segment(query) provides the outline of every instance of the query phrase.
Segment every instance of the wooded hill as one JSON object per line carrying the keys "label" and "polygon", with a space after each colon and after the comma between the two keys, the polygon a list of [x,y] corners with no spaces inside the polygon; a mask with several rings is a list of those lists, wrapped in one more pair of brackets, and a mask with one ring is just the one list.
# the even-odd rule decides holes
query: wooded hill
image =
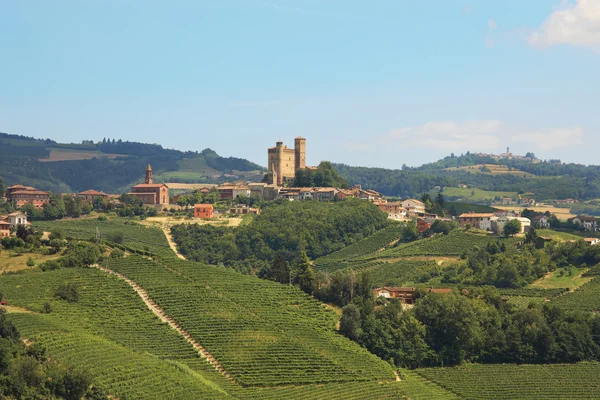
{"label": "wooded hill", "polygon": [[[380,168],[354,167],[342,164],[334,165],[341,175],[348,180],[351,185],[356,184],[371,188],[389,196],[410,197],[429,192],[437,186],[443,187],[456,187],[460,184],[471,185],[479,189],[502,192],[531,193],[536,200],[571,198],[581,200],[586,200],[600,197],[600,166],[562,163],[558,160],[534,162],[522,159],[496,159],[468,153],[460,156],[451,155],[441,160],[414,168],[404,166],[400,169],[393,170]],[[490,167],[495,165],[502,166],[502,170]]]}
{"label": "wooded hill", "polygon": [[37,139],[30,137],[0,133],[0,176],[4,178],[6,186],[19,183],[55,192],[78,192],[92,188],[110,193],[119,193],[127,190],[132,183],[141,182],[147,164],[151,162],[156,182],[194,182],[215,183],[242,178],[251,179],[261,179],[264,171],[262,167],[247,160],[233,157],[222,157],[209,148],[200,152],[182,151],[166,149],[159,145],[133,142],[105,138],[100,142],[84,141],[80,144],[68,144],[58,143],[50,139]]}

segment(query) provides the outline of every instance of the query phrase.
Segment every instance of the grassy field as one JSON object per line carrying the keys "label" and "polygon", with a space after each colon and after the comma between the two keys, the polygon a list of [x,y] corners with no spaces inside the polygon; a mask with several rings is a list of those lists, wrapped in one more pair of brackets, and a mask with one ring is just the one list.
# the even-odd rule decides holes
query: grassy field
{"label": "grassy field", "polygon": [[60,254],[50,255],[44,255],[37,253],[31,253],[18,255],[12,251],[2,250],[0,253],[0,273],[5,272],[12,272],[32,268],[25,265],[30,257],[35,261],[36,265],[43,262],[60,257]]}
{"label": "grassy field", "polygon": [[570,218],[577,216],[570,213],[570,208],[560,208],[549,205],[540,205],[533,207],[523,207],[516,205],[506,206],[508,205],[494,205],[494,207],[503,210],[519,211],[520,212],[525,208],[532,210],[539,213],[544,213],[548,211],[553,214],[555,214],[558,219],[565,221]]}
{"label": "grassy field", "polygon": [[583,236],[578,236],[573,234],[557,231],[550,229],[537,229],[536,232],[538,236],[551,237],[555,240],[559,241],[576,240],[581,240]]}
{"label": "grassy field", "polygon": [[[533,176],[532,174],[516,169],[510,169],[507,165],[485,164],[478,164],[476,165],[472,166],[452,167],[444,169],[450,171],[463,171],[471,173],[478,173],[492,175],[504,175],[527,176]],[[480,170],[485,166],[489,171],[484,172]]]}
{"label": "grassy field", "polygon": [[99,151],[85,150],[66,149],[60,148],[49,148],[50,152],[49,158],[42,158],[38,161],[45,162],[64,161],[83,160],[95,158],[108,158],[127,157],[127,155],[118,154],[114,154],[104,153]]}
{"label": "grassy field", "polygon": [[[517,192],[511,192],[489,191],[484,190],[476,188],[466,188],[448,187],[444,187],[442,194],[447,197],[455,197],[460,198],[464,201],[493,201],[497,197],[503,198],[508,197],[514,198],[518,196]],[[523,195],[527,196],[528,194]]]}
{"label": "grassy field", "polygon": [[570,267],[560,268],[552,272],[548,273],[545,277],[538,280],[529,286],[543,289],[566,288],[573,290],[590,281],[594,278],[592,277],[582,277],[581,275],[588,270],[573,266]]}

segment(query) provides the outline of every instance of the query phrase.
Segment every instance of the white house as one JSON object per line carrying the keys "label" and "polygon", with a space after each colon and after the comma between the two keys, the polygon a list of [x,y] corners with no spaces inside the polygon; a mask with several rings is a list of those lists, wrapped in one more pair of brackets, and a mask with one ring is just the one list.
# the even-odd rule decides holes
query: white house
{"label": "white house", "polygon": [[582,227],[587,231],[596,231],[598,230],[597,225],[597,219],[594,217],[579,215],[569,220],[573,223]]}
{"label": "white house", "polygon": [[422,202],[418,200],[414,199],[409,199],[402,201],[402,207],[406,209],[409,213],[425,213],[425,204]]}
{"label": "white house", "polygon": [[14,212],[10,214],[8,214],[7,219],[11,227],[12,228],[21,225],[27,225],[28,223],[26,214],[21,212]]}
{"label": "white house", "polygon": [[521,229],[520,233],[524,233],[529,231],[531,226],[531,222],[528,218],[520,217],[503,216],[499,217],[496,216],[491,218],[491,222],[492,230],[497,234],[503,234],[504,230],[504,226],[510,221],[515,219],[521,221]]}

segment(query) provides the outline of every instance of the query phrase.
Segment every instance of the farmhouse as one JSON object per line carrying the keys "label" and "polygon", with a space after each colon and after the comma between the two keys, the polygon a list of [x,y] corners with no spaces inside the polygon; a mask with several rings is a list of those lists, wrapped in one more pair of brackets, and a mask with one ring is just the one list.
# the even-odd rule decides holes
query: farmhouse
{"label": "farmhouse", "polygon": [[475,227],[482,230],[491,231],[492,227],[491,220],[494,215],[493,213],[483,213],[467,212],[469,213],[464,213],[459,216],[459,225],[464,228],[468,225]]}
{"label": "farmhouse", "polygon": [[214,214],[213,204],[195,204],[194,207],[194,217],[197,218],[202,219],[206,219],[213,218]]}
{"label": "farmhouse", "polygon": [[245,215],[252,214],[256,215],[260,214],[260,210],[261,209],[248,207],[244,205],[241,205],[236,207],[232,207],[229,209],[229,213],[239,215]]}
{"label": "farmhouse", "polygon": [[499,235],[504,233],[504,227],[509,221],[517,219],[521,224],[521,231],[518,233],[525,233],[529,231],[531,226],[531,222],[528,218],[520,217],[515,217],[505,216],[499,217],[495,216],[491,218],[491,223],[492,231]]}
{"label": "farmhouse", "polygon": [[600,238],[585,238],[583,239],[586,244],[593,246],[598,244],[599,242],[600,244]]}
{"label": "farmhouse", "polygon": [[531,218],[531,225],[535,227],[536,228],[546,228],[550,227],[550,224],[548,219],[549,218],[544,215],[536,215]]}
{"label": "farmhouse", "polygon": [[136,185],[132,187],[132,191],[129,194],[138,198],[146,205],[169,205],[169,190],[166,184],[153,184],[152,170],[150,164],[148,164],[146,170],[145,183]]}
{"label": "farmhouse", "polygon": [[573,224],[577,225],[587,231],[596,231],[598,230],[597,223],[597,219],[594,217],[582,215],[579,215],[575,217],[568,220],[568,221],[573,223]]}
{"label": "farmhouse", "polygon": [[218,198],[221,200],[228,199],[234,199],[240,196],[251,197],[251,189],[244,181],[239,181],[234,183],[227,183],[217,187]]}

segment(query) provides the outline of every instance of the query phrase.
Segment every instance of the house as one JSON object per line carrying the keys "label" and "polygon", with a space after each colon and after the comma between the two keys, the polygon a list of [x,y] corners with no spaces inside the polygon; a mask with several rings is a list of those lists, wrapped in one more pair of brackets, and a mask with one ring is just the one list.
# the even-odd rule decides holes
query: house
{"label": "house", "polygon": [[376,288],[373,292],[376,297],[393,298],[399,299],[402,303],[409,304],[413,304],[415,299],[415,293],[416,289],[411,287],[385,287],[383,288]]}
{"label": "house", "polygon": [[459,225],[464,228],[468,225],[483,230],[488,231],[492,231],[492,227],[491,220],[494,215],[493,213],[483,213],[467,212],[469,213],[464,213],[459,216]]}
{"label": "house", "polygon": [[104,199],[108,198],[108,194],[104,193],[105,192],[97,191],[92,189],[90,190],[84,191],[77,194],[77,196],[83,200],[88,202],[92,202],[96,198]]}
{"label": "house", "polygon": [[260,209],[256,208],[251,208],[244,205],[240,205],[240,206],[230,208],[229,211],[231,214],[244,215],[252,214],[256,215],[260,214]]}
{"label": "house", "polygon": [[[399,299],[402,303],[407,304],[413,304],[416,299],[417,290],[412,287],[385,287],[373,289],[374,297],[395,298]],[[426,288],[424,292],[431,293],[441,293],[446,294],[452,292],[452,288]]]}
{"label": "house", "polygon": [[234,183],[228,183],[221,185],[217,187],[218,198],[221,200],[228,199],[234,199],[239,196],[250,197],[251,195],[251,190],[249,186],[242,182],[238,182]]}
{"label": "house", "polygon": [[414,199],[408,199],[401,202],[402,206],[402,207],[406,209],[409,214],[414,214],[425,213],[425,204],[422,202],[418,200]]}
{"label": "house", "polygon": [[14,228],[20,225],[28,225],[27,215],[25,213],[19,212],[14,212],[7,215],[6,218],[11,228]]}
{"label": "house", "polygon": [[132,187],[132,192],[127,194],[134,196],[142,201],[143,204],[148,205],[168,205],[170,200],[169,197],[169,187],[165,184],[153,184],[152,170],[150,164],[148,164],[146,170],[145,183],[136,185]]}
{"label": "house", "polygon": [[418,218],[417,221],[417,229],[419,233],[422,233],[431,228],[431,226],[435,221],[435,219],[429,218]]}
{"label": "house", "polygon": [[546,228],[550,227],[549,218],[542,214],[543,215],[537,215],[532,217],[531,220],[531,224],[536,228]]}
{"label": "house", "polygon": [[600,243],[600,238],[585,238],[583,239],[585,243],[591,246],[598,245],[596,244]]}
{"label": "house", "polygon": [[250,196],[255,197],[260,197],[260,198],[264,197],[264,192],[267,185],[266,183],[250,183],[246,186],[248,186],[250,190]]}
{"label": "house", "polygon": [[16,207],[19,208],[26,204],[31,204],[37,208],[41,208],[50,201],[50,194],[32,187],[20,185],[14,185],[7,188],[5,192],[5,195],[8,202],[14,202]]}
{"label": "house", "polygon": [[10,229],[11,227],[6,216],[2,217],[1,215],[0,218],[0,238],[10,236],[11,232]]}
{"label": "house", "polygon": [[519,201],[520,204],[523,205],[531,206],[535,206],[536,202],[534,198],[521,198]]}
{"label": "house", "polygon": [[314,193],[313,195],[316,200],[326,201],[330,201],[335,199],[338,189],[329,187],[330,188],[316,188]]}
{"label": "house", "polygon": [[375,205],[383,212],[387,214],[389,219],[396,220],[403,220],[407,218],[407,210],[403,208],[401,202],[376,202]]}
{"label": "house", "polygon": [[355,193],[351,190],[347,189],[339,189],[339,190],[336,196],[337,196],[338,199],[343,200],[343,199],[355,197]]}
{"label": "house", "polygon": [[214,208],[212,204],[195,204],[194,207],[194,217],[197,218],[202,219],[206,219],[213,218],[214,214]]}
{"label": "house", "polygon": [[502,204],[505,205],[509,205],[514,204],[514,200],[513,202],[512,198],[506,197],[504,198],[502,198]]}
{"label": "house", "polygon": [[579,215],[575,217],[568,220],[568,221],[573,223],[573,224],[577,225],[587,231],[596,231],[598,230],[597,225],[597,221],[596,217],[587,216],[583,215]]}
{"label": "house", "polygon": [[504,232],[504,226],[510,221],[516,219],[521,223],[521,231],[518,233],[525,233],[529,231],[531,226],[531,221],[527,218],[521,217],[503,216],[499,217],[495,216],[491,218],[491,230],[498,235],[502,235]]}

